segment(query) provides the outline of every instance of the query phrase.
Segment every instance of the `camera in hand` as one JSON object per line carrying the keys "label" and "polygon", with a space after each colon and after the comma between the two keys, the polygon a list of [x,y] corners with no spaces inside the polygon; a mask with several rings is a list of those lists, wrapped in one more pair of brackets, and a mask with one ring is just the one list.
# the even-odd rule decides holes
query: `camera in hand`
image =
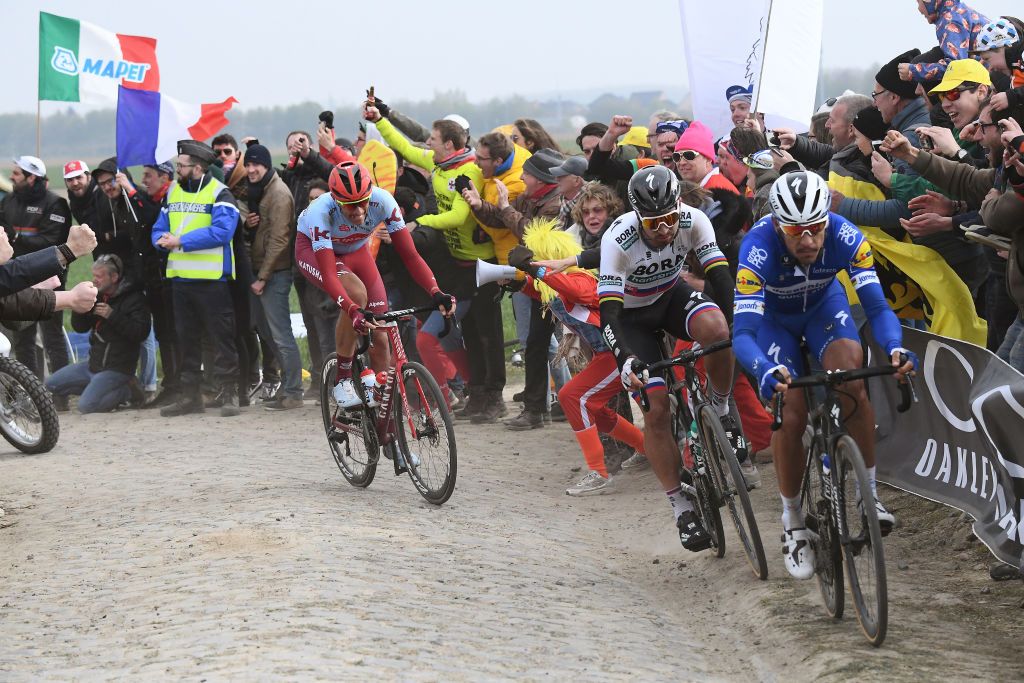
{"label": "camera in hand", "polygon": [[768,143],[770,147],[777,148],[781,146],[781,141],[777,133],[773,131],[768,139]]}
{"label": "camera in hand", "polygon": [[328,129],[334,129],[334,116],[333,111],[325,110],[319,114],[319,120],[325,124]]}
{"label": "camera in hand", "polygon": [[919,133],[920,148],[924,150],[930,151],[934,149],[934,144],[932,140],[927,134]]}
{"label": "camera in hand", "polygon": [[460,194],[464,191],[462,190],[470,189],[471,183],[470,178],[462,173],[454,179],[454,186],[456,191]]}

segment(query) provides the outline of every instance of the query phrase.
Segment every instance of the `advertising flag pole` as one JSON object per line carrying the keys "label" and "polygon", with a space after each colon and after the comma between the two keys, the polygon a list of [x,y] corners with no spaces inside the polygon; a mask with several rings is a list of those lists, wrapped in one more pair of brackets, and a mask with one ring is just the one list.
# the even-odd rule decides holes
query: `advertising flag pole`
{"label": "advertising flag pole", "polygon": [[37,106],[36,129],[36,156],[41,158],[41,102],[37,99]]}

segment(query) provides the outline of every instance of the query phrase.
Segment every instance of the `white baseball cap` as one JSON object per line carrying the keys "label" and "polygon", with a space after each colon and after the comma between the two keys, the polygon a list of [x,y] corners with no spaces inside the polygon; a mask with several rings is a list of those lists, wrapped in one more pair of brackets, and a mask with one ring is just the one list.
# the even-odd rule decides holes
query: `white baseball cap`
{"label": "white baseball cap", "polygon": [[41,177],[46,177],[46,167],[42,160],[33,156],[24,155],[13,159],[14,163],[25,172]]}
{"label": "white baseball cap", "polygon": [[470,125],[467,119],[457,114],[450,114],[443,117],[443,120],[451,121],[456,123],[459,125],[468,133],[470,132]]}

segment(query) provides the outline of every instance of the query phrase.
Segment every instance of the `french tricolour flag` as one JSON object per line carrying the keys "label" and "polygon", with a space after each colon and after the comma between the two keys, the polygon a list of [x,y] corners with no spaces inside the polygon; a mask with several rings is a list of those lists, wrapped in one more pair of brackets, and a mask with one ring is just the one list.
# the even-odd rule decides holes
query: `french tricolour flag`
{"label": "french tricolour flag", "polygon": [[116,143],[118,163],[122,166],[162,163],[176,156],[176,142],[183,139],[205,140],[215,135],[229,123],[225,115],[237,101],[233,96],[219,103],[207,104],[194,104],[184,103],[159,92],[131,89],[121,86],[119,90],[116,120]]}

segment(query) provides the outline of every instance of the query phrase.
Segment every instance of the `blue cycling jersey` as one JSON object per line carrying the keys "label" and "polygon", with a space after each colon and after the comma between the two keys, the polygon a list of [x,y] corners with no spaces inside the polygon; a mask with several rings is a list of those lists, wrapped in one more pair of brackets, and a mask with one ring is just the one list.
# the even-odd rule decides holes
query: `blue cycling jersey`
{"label": "blue cycling jersey", "polygon": [[765,320],[777,316],[789,319],[810,317],[836,287],[836,275],[841,271],[847,272],[869,319],[876,341],[890,353],[903,345],[899,322],[886,300],[873,265],[873,256],[869,242],[856,226],[838,214],[830,213],[823,245],[815,261],[808,266],[801,266],[776,232],[770,215],[759,220],[744,238],[739,251],[734,308],[734,351],[741,364],[759,379],[766,368],[779,364],[770,360],[757,343],[758,330]]}
{"label": "blue cycling jersey", "polygon": [[330,193],[325,193],[312,202],[308,206],[299,216],[297,230],[310,238],[314,253],[331,247],[336,254],[346,254],[354,252],[363,247],[376,227],[383,222],[389,234],[405,229],[405,222],[397,203],[389,192],[374,186],[371,193],[365,220],[361,225],[355,225],[348,220]]}

